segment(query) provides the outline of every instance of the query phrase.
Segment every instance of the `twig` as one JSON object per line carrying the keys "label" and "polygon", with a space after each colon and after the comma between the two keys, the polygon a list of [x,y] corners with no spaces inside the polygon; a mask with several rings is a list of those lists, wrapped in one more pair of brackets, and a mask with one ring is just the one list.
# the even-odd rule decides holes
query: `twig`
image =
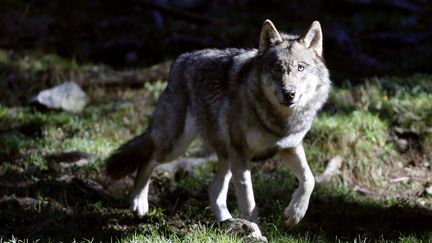
{"label": "twig", "polygon": [[338,155],[334,157],[328,162],[324,172],[320,175],[315,177],[316,182],[318,183],[325,182],[329,182],[334,175],[338,172],[342,164],[342,157]]}
{"label": "twig", "polygon": [[409,181],[410,179],[410,177],[406,177],[407,176],[403,177],[400,177],[389,180],[389,182],[393,183],[404,182]]}

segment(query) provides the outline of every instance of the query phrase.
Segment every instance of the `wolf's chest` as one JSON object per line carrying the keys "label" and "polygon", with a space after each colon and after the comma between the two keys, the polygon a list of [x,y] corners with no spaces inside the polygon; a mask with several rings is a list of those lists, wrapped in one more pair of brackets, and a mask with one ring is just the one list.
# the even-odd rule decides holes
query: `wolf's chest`
{"label": "wolf's chest", "polygon": [[267,133],[262,131],[261,130],[256,128],[251,128],[253,129],[248,130],[246,134],[246,143],[248,147],[249,151],[251,151],[254,155],[266,153],[268,151],[276,147],[276,143],[278,139],[273,135],[271,133]]}
{"label": "wolf's chest", "polygon": [[257,128],[253,128],[246,132],[246,143],[250,152],[252,153],[254,157],[258,157],[273,153],[280,149],[291,148],[296,146],[301,143],[302,140],[307,131],[303,131],[299,133],[291,134],[287,134],[286,136],[282,137],[275,136],[275,135],[264,130]]}

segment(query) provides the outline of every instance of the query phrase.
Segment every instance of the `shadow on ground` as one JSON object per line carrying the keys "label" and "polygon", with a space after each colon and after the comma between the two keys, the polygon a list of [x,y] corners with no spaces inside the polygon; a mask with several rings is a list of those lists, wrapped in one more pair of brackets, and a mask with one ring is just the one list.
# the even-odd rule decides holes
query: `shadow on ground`
{"label": "shadow on ground", "polygon": [[[85,239],[93,239],[99,241],[108,241],[121,238],[136,232],[150,232],[156,230],[164,235],[184,233],[182,227],[188,228],[193,224],[200,223],[204,225],[212,226],[214,222],[208,206],[205,184],[198,192],[179,187],[163,193],[163,198],[156,205],[162,207],[143,219],[135,218],[127,209],[127,198],[126,194],[116,199],[82,185],[84,180],[75,178],[61,182],[48,179],[32,183],[19,176],[20,180],[7,180],[17,175],[8,174],[1,179],[0,194],[15,196],[5,197],[0,201],[0,237],[6,239],[13,236],[19,239],[65,241]],[[283,235],[312,239],[318,237],[330,241],[338,239],[345,240],[364,239],[373,240],[377,239],[396,240],[403,236],[414,236],[420,239],[430,236],[432,225],[432,209],[414,207],[404,202],[387,202],[356,199],[343,194],[337,195],[320,188],[314,193],[307,215],[300,225],[288,231],[284,226],[281,217],[284,208],[288,203],[292,189],[281,191],[277,189],[269,193],[278,195],[264,200],[258,195],[257,203],[260,208],[262,225],[268,229],[275,228]],[[230,205],[235,205],[234,196],[230,201]],[[193,214],[184,210],[194,210]],[[270,233],[264,230],[264,234]]]}
{"label": "shadow on ground", "polygon": [[424,237],[430,237],[432,229],[432,210],[427,208],[421,208],[410,205],[405,202],[393,202],[392,204],[377,201],[373,202],[364,202],[367,200],[356,200],[348,199],[343,196],[335,196],[322,194],[314,196],[310,204],[307,216],[295,232],[305,232],[309,231],[317,233],[324,233],[327,240],[332,241],[336,239],[347,240],[352,240],[359,237],[369,239],[374,239],[397,240],[402,236],[415,236],[420,239]]}

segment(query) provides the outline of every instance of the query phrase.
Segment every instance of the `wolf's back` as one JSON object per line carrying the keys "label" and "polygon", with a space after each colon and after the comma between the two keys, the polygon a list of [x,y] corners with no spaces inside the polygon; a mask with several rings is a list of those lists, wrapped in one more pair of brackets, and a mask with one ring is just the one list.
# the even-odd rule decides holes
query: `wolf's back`
{"label": "wolf's back", "polygon": [[[153,126],[143,134],[132,139],[124,144],[113,153],[107,160],[106,174],[115,179],[123,177],[149,162],[155,150],[164,150],[160,146],[169,146],[172,138],[180,134],[184,124],[178,121],[185,118],[190,107],[194,108],[194,114],[202,127],[207,131],[213,131],[218,128],[212,120],[218,116],[220,108],[226,102],[231,86],[236,90],[241,86],[233,82],[240,79],[241,70],[250,68],[251,61],[256,52],[255,50],[233,49],[205,49],[183,54],[176,59],[171,67],[167,88],[163,92],[157,103],[152,119]],[[156,152],[154,159],[157,159],[159,152]],[[151,130],[154,137],[149,136]],[[232,81],[230,74],[234,76]],[[215,134],[209,133],[209,137]]]}
{"label": "wolf's back", "polygon": [[107,175],[114,179],[118,179],[125,176],[130,173],[137,169],[143,164],[148,163],[152,155],[154,148],[154,143],[149,133],[146,132],[136,137],[124,144],[113,153],[107,160],[107,166],[105,171]]}

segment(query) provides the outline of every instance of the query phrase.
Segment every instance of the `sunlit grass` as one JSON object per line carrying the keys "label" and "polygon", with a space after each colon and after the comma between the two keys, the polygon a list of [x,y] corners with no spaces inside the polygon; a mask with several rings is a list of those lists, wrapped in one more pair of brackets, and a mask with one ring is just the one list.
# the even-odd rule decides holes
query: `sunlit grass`
{"label": "sunlit grass", "polygon": [[[305,140],[306,155],[315,175],[323,171],[326,161],[337,155],[343,156],[343,165],[340,172],[329,183],[316,186],[307,215],[300,225],[292,229],[287,229],[284,224],[283,211],[288,205],[297,182],[286,166],[280,163],[267,167],[261,163],[253,163],[253,175],[254,187],[263,233],[272,242],[368,242],[372,240],[410,242],[422,240],[427,243],[432,237],[428,232],[415,233],[392,228],[388,221],[408,218],[407,224],[413,224],[417,213],[415,200],[401,201],[396,194],[390,193],[383,198],[361,196],[352,189],[355,185],[378,191],[394,186],[387,183],[389,173],[393,170],[398,170],[404,155],[399,151],[394,141],[395,126],[418,134],[420,147],[414,147],[408,152],[423,156],[431,156],[428,146],[432,145],[431,125],[432,100],[429,76],[420,75],[405,79],[386,78],[369,80],[366,85],[336,87],[326,108],[320,112]],[[147,83],[140,89],[129,89],[91,93],[92,100],[80,115],[61,111],[40,111],[24,106],[15,107],[0,105],[0,157],[4,176],[10,176],[8,171],[24,173],[31,183],[45,182],[56,184],[65,176],[79,176],[96,180],[100,178],[106,156],[122,143],[145,130],[149,123],[154,103],[166,84],[165,82]],[[178,173],[173,180],[155,178],[153,186],[163,195],[151,206],[150,213],[142,222],[133,218],[126,205],[118,206],[103,200],[84,202],[86,194],[74,202],[66,195],[52,199],[47,188],[43,188],[28,196],[49,202],[56,200],[60,203],[68,202],[77,214],[68,219],[77,222],[95,220],[97,229],[112,229],[112,242],[241,242],[240,238],[218,230],[206,192],[217,164],[212,162],[201,167],[192,175],[185,173]],[[45,158],[46,154],[79,151],[95,156],[90,165],[63,171],[64,175],[52,173]],[[232,190],[230,190],[228,203],[233,215],[240,216]],[[83,238],[80,228],[74,228],[69,231],[77,235],[77,242],[89,242]],[[47,219],[59,217],[52,209],[46,209]],[[114,201],[121,204],[127,201],[126,195]],[[202,141],[194,142],[193,147],[203,146]],[[403,185],[406,190],[411,190],[411,184]],[[103,237],[98,230],[94,237],[99,238]],[[18,212],[9,211],[13,215],[20,216]],[[109,215],[112,210],[117,210],[117,214]],[[189,151],[185,156],[189,157],[194,154]],[[15,237],[9,242],[19,242]]]}
{"label": "sunlit grass", "polygon": [[337,155],[342,156],[345,164],[348,168],[349,174],[347,180],[355,179],[356,181],[364,183],[369,186],[377,186],[385,176],[384,172],[385,162],[389,156],[394,155],[393,145],[386,141],[388,130],[388,126],[386,122],[379,119],[377,115],[364,111],[354,111],[350,113],[334,114],[322,113],[315,121],[312,128],[307,137],[306,148],[309,159],[313,164],[319,162],[323,165],[323,162]]}
{"label": "sunlit grass", "polygon": [[66,74],[70,72],[77,72],[90,71],[99,72],[109,70],[108,66],[100,65],[87,65],[79,64],[74,60],[61,57],[59,55],[51,53],[44,53],[35,51],[31,52],[16,52],[8,50],[0,49],[0,64],[10,66],[18,69],[23,72],[37,73],[49,71],[52,74],[56,74],[60,76],[63,74]]}

